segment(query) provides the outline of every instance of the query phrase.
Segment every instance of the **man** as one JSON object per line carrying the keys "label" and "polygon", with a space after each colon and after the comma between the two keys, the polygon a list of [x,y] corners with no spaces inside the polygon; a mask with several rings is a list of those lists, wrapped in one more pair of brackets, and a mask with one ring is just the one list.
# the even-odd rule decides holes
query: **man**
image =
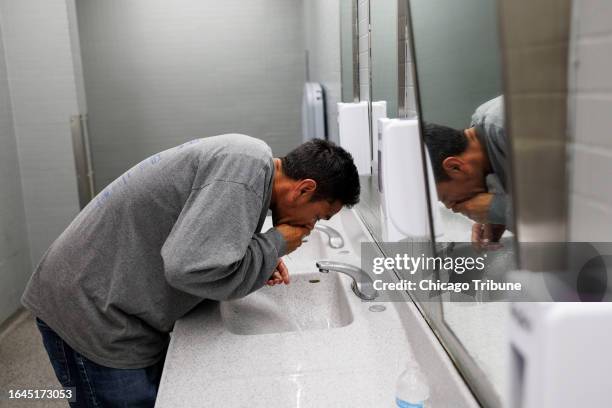
{"label": "man", "polygon": [[461,131],[447,127],[433,124],[425,124],[424,137],[431,159],[439,199],[450,209],[463,214],[475,222],[472,231],[472,241],[478,243],[498,242],[505,229],[512,229],[512,212],[510,199],[507,193],[508,184],[507,169],[507,142],[504,127],[504,115],[503,96],[499,96],[478,107],[473,116],[470,128]]}
{"label": "man", "polygon": [[[126,172],[102,191],[75,219],[46,252],[26,288],[22,301],[36,316],[46,349],[59,381],[66,387],[76,387],[76,406],[154,406],[165,352],[174,322],[205,299],[222,300],[243,297],[267,284],[289,283],[289,273],[280,258],[298,247],[319,219],[329,219],[344,206],[358,203],[360,187],[357,170],[349,153],[327,141],[315,140],[303,144],[282,158],[273,158],[270,149],[264,142],[247,136],[233,134],[195,140],[152,156]],[[265,232],[260,231],[269,208],[272,212],[274,227]]]}

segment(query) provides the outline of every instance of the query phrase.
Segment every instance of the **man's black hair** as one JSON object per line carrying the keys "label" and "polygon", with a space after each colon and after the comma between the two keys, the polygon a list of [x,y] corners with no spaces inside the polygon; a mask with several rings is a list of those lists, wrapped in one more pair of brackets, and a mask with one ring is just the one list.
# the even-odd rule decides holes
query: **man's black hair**
{"label": "man's black hair", "polygon": [[347,151],[331,142],[323,139],[313,139],[299,146],[281,158],[282,170],[287,176],[295,180],[312,179],[318,184],[312,200],[320,200],[324,199],[331,202],[338,200],[344,205],[351,207],[359,202],[360,190],[359,176],[351,155]]}
{"label": "man's black hair", "polygon": [[468,145],[468,141],[463,131],[445,126],[428,123],[424,123],[424,141],[428,149],[436,182],[445,181],[451,179],[441,164],[446,158],[459,155],[465,151]]}

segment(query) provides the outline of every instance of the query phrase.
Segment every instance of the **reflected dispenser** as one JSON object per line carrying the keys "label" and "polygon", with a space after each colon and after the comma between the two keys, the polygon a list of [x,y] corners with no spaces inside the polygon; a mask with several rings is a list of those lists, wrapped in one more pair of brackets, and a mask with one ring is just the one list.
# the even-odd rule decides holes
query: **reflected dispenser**
{"label": "reflected dispenser", "polygon": [[364,101],[355,103],[338,103],[338,114],[339,144],[352,155],[355,164],[360,175],[371,175],[371,146],[369,134],[368,107],[368,102]]}
{"label": "reflected dispenser", "polygon": [[[380,119],[378,125],[378,177],[379,191],[381,195],[381,206],[383,225],[383,239],[388,242],[395,242],[407,239],[429,240],[430,236],[428,202],[426,194],[424,167],[420,141],[418,120],[390,119]],[[437,200],[430,164],[428,159],[425,164],[430,167],[428,172],[430,201],[435,204]],[[438,212],[433,210],[434,225],[438,224]]]}

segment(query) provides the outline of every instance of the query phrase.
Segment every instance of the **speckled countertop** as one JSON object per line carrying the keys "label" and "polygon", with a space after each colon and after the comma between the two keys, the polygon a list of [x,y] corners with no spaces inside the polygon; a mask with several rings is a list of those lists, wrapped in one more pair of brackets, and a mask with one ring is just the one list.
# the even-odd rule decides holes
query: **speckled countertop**
{"label": "speckled countertop", "polygon": [[[301,248],[285,259],[293,280],[316,277],[337,282],[339,295],[348,306],[349,319],[336,327],[257,334],[236,334],[236,329],[223,320],[221,303],[205,302],[176,323],[166,360],[156,407],[283,407],[394,407],[396,380],[408,361],[415,357],[411,343],[416,343],[422,356],[416,359],[429,377],[436,376],[432,389],[432,401],[437,401],[439,406],[472,407],[475,403],[431,333],[412,304],[386,303],[384,312],[371,312],[369,308],[373,303],[362,302],[350,290],[350,277],[333,273],[322,275],[315,270],[314,261],[327,258],[359,265],[359,242],[369,240],[367,233],[352,211],[344,210],[327,224],[342,232],[345,240],[345,248],[331,249],[326,244],[326,237],[315,231]],[[319,301],[310,302],[306,297],[296,306],[308,314],[314,310],[324,311]],[[273,287],[261,290],[277,290]]]}

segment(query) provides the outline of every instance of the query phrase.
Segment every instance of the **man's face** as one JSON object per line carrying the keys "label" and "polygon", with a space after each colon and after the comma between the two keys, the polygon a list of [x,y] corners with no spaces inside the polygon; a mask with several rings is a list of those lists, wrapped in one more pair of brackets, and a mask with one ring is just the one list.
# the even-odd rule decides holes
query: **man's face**
{"label": "man's face", "polygon": [[312,201],[309,196],[300,196],[293,199],[289,198],[282,201],[272,209],[273,225],[284,224],[303,226],[310,229],[314,228],[315,223],[321,219],[329,219],[343,208],[341,201],[330,202],[326,200],[318,200]]}
{"label": "man's face", "polygon": [[438,198],[447,208],[452,209],[456,204],[470,199],[479,194],[487,191],[485,183],[484,175],[480,172],[470,169],[464,167],[461,172],[454,173],[449,180],[436,183]]}
{"label": "man's face", "polygon": [[465,130],[465,134],[468,140],[468,146],[464,152],[458,155],[445,158],[442,163],[442,167],[446,173],[448,179],[437,183],[436,186],[439,200],[444,203],[447,208],[451,209],[457,204],[470,199],[479,194],[487,191],[485,179],[489,166],[485,150],[478,138],[474,128]]}

